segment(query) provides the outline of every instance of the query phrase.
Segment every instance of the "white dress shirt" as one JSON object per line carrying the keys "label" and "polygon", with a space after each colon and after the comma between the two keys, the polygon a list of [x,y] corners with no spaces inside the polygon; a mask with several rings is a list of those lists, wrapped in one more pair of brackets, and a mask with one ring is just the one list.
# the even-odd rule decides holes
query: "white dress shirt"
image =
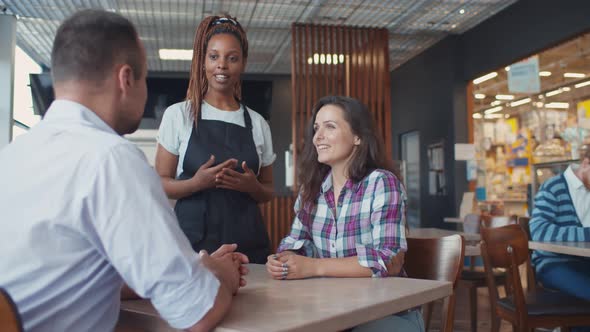
{"label": "white dress shirt", "polygon": [[142,152],[131,143],[118,135],[94,113],[80,104],[59,99],[52,104],[43,121],[0,151],[0,226],[2,237],[0,241],[0,286],[5,287],[16,303],[26,331],[112,331],[118,318],[120,289],[124,281],[141,296],[150,299],[163,318],[175,328],[187,328],[200,320],[213,305],[220,282],[206,269],[180,229],[156,173],[148,164]]}
{"label": "white dress shirt", "polygon": [[580,165],[570,165],[563,174],[566,180],[571,198],[577,215],[580,221],[584,227],[590,227],[590,191],[586,188],[581,180],[575,175],[574,170],[575,172]]}

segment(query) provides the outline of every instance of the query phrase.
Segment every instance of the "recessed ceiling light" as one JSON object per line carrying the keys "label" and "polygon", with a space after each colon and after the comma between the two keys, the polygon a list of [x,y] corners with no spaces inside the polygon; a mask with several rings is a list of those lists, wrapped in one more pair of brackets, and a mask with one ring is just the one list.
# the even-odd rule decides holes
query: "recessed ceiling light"
{"label": "recessed ceiling light", "polygon": [[510,71],[510,66],[507,66],[504,68],[506,72]]}
{"label": "recessed ceiling light", "polygon": [[583,73],[574,73],[568,72],[563,74],[563,76],[567,78],[584,78],[586,75]]}
{"label": "recessed ceiling light", "polygon": [[557,95],[562,93],[563,92],[561,88],[559,89],[557,89],[546,93],[545,96],[548,97]]}
{"label": "recessed ceiling light", "polygon": [[546,77],[550,76],[553,74],[549,71],[541,71],[540,73],[539,71],[539,76]]}
{"label": "recessed ceiling light", "polygon": [[531,98],[526,98],[510,103],[510,106],[513,107],[518,106],[529,103],[531,102]]}
{"label": "recessed ceiling light", "polygon": [[485,94],[477,93],[473,96],[477,99],[484,99],[486,97]]}
{"label": "recessed ceiling light", "polygon": [[484,117],[487,119],[495,119],[502,118],[505,116],[502,114],[486,114]]}
{"label": "recessed ceiling light", "polygon": [[590,80],[588,81],[582,82],[574,85],[575,88],[579,88],[590,85]]}
{"label": "recessed ceiling light", "polygon": [[465,10],[464,9],[460,9],[459,12],[460,14],[464,14],[465,12]]}
{"label": "recessed ceiling light", "polygon": [[565,102],[553,102],[545,104],[546,109],[547,108],[552,108],[565,109],[569,108],[569,103]]}
{"label": "recessed ceiling light", "polygon": [[497,72],[492,72],[490,73],[475,79],[473,81],[474,84],[479,84],[483,82],[493,78],[497,76],[498,75]]}
{"label": "recessed ceiling light", "polygon": [[502,104],[502,102],[498,100],[494,101],[489,104],[492,106],[497,106],[501,104]]}
{"label": "recessed ceiling light", "polygon": [[501,111],[504,108],[501,106],[496,106],[498,107],[491,108],[484,111],[485,114],[489,114]]}
{"label": "recessed ceiling light", "polygon": [[475,113],[471,116],[475,119],[480,119],[482,118],[482,114],[478,113]]}
{"label": "recessed ceiling light", "polygon": [[513,100],[515,98],[514,95],[507,95],[499,94],[495,96],[496,99],[501,100]]}
{"label": "recessed ceiling light", "polygon": [[159,56],[161,60],[181,60],[188,61],[192,60],[193,53],[193,49],[159,49]]}

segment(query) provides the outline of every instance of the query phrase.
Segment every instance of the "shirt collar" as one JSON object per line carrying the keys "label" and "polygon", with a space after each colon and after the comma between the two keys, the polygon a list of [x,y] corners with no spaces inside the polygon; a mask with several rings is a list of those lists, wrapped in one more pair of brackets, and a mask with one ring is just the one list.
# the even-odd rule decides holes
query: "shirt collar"
{"label": "shirt collar", "polygon": [[[327,192],[331,189],[333,188],[332,177],[332,173],[330,170],[326,176],[321,185],[321,193],[323,194]],[[352,179],[349,179],[345,182],[344,187],[348,190],[352,190],[353,192],[357,192],[361,186],[361,182],[355,183],[354,183]]]}
{"label": "shirt collar", "polygon": [[568,167],[564,173],[564,176],[569,187],[577,190],[581,188],[585,189],[585,187],[582,181],[576,176],[574,172],[579,166],[580,165],[575,165],[573,164],[569,166]]}
{"label": "shirt collar", "polygon": [[70,100],[62,99],[53,100],[44,117],[44,121],[49,121],[68,122],[68,121],[80,123],[85,123],[99,130],[118,135],[116,132],[93,111],[81,104]]}

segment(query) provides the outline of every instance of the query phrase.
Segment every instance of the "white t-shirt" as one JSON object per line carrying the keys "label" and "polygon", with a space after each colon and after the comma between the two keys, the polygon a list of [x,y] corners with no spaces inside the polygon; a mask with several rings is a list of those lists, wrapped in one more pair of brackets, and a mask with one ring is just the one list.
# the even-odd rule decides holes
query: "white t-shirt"
{"label": "white t-shirt", "polygon": [[[179,156],[176,176],[178,177],[183,171],[183,163],[194,122],[188,101],[178,103],[174,104],[167,108],[163,116],[158,135],[158,143],[169,152],[175,155]],[[263,167],[271,165],[277,157],[273,151],[271,133],[269,125],[261,115],[248,108],[248,111],[251,118],[253,139],[259,159],[259,167]],[[201,118],[204,120],[216,120],[236,124],[245,128],[244,117],[244,109],[242,105],[238,111],[226,111],[218,109],[203,101],[201,109]],[[224,162],[221,160],[216,160],[216,162]]]}
{"label": "white t-shirt", "polygon": [[580,221],[584,227],[590,227],[590,191],[586,188],[581,180],[575,175],[574,171],[576,171],[579,165],[572,164],[566,170],[564,174],[575,211]]}
{"label": "white t-shirt", "polygon": [[159,176],[148,164],[142,152],[132,143],[118,135],[92,111],[79,104],[64,100],[55,100],[49,109],[43,121],[0,151],[0,227],[2,235],[0,242],[0,283],[14,299],[27,331],[113,331],[119,314],[120,290],[124,281],[141,296],[150,300],[163,318],[173,327],[185,329],[199,321],[213,305],[220,282],[204,266],[179,227],[174,213],[162,188]]}

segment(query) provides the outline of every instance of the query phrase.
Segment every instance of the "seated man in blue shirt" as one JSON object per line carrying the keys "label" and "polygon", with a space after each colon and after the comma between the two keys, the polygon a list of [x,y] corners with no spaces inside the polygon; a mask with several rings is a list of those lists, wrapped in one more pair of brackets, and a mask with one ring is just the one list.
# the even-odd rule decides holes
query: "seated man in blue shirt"
{"label": "seated man in blue shirt", "polygon": [[[531,236],[533,241],[590,241],[590,147],[586,145],[581,148],[581,164],[571,164],[565,172],[549,179],[544,182],[535,198],[535,204],[530,225]],[[535,266],[537,279],[546,287],[560,290],[573,296],[579,297],[590,301],[590,259],[577,256],[566,255],[543,251],[534,251],[531,263]]]}
{"label": "seated man in blue shirt", "polygon": [[235,252],[235,245],[225,245],[212,255],[195,253],[180,228],[157,175],[138,148],[121,136],[136,130],[142,117],[147,95],[146,81],[147,65],[145,50],[133,25],[124,17],[106,11],[86,10],[75,14],[63,22],[57,32],[53,46],[51,66],[56,98],[39,124],[0,151],[0,226],[3,238],[0,242],[0,283],[14,299],[26,331],[113,331],[119,312],[119,295],[124,282],[140,296],[150,300],[163,318],[173,327],[193,331],[208,331],[214,328],[231,306],[232,296],[244,282],[246,257]]}

